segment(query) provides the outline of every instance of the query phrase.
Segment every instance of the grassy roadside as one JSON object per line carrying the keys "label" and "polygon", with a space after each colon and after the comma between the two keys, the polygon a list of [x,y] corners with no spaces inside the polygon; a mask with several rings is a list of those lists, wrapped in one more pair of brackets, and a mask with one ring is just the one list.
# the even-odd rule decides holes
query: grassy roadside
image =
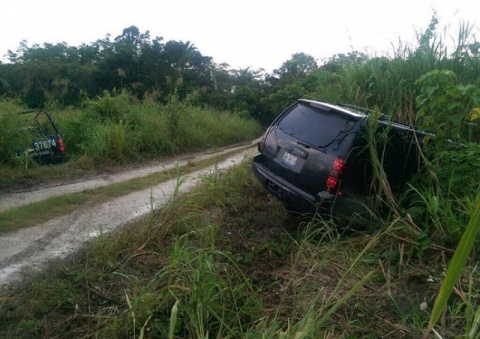
{"label": "grassy roadside", "polygon": [[49,110],[57,125],[64,142],[68,161],[64,166],[43,166],[30,160],[27,156],[18,156],[18,152],[30,148],[33,137],[29,128],[34,121],[16,113],[26,109],[14,103],[0,100],[0,182],[0,191],[21,187],[27,187],[55,180],[61,181],[84,175],[90,175],[103,170],[134,164],[164,157],[176,156],[251,140],[261,135],[262,129],[259,123],[251,118],[238,114],[218,111],[213,109],[193,106],[188,103],[179,102],[175,96],[166,106],[147,101],[137,102],[126,91],[110,94],[105,92],[103,96],[85,102],[82,108],[67,108]]}
{"label": "grassy roadside", "polygon": [[11,232],[47,221],[60,216],[68,214],[79,208],[102,203],[116,197],[123,196],[135,191],[142,190],[169,180],[178,175],[183,176],[198,170],[215,164],[237,153],[244,151],[248,146],[239,148],[205,160],[193,161],[188,161],[186,165],[180,166],[173,170],[165,170],[142,177],[131,179],[123,182],[111,184],[107,186],[97,188],[50,198],[23,206],[10,209],[0,213],[0,234]]}
{"label": "grassy roadside", "polygon": [[[362,224],[363,231],[341,231],[330,220],[308,217],[297,218],[285,213],[281,205],[264,191],[252,175],[249,162],[226,173],[215,172],[205,177],[202,184],[188,195],[179,195],[163,209],[156,211],[139,223],[127,226],[111,234],[101,236],[66,261],[52,262],[48,271],[39,273],[20,284],[0,293],[0,334],[5,337],[91,337],[196,338],[200,337],[245,338],[374,337],[420,337],[427,323],[432,302],[442,276],[445,253],[435,249],[423,249],[415,242],[407,221],[400,218],[385,220],[373,217],[368,220],[352,219],[351,226]],[[467,318],[463,316],[463,301],[457,295],[445,317],[445,337],[460,335]],[[473,269],[465,279],[473,284],[461,287],[477,291],[478,277]]]}

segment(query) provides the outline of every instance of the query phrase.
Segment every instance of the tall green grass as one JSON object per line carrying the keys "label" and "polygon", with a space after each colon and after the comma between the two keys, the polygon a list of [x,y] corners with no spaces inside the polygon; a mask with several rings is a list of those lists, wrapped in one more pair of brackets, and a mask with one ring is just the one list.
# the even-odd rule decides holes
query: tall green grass
{"label": "tall green grass", "polygon": [[103,97],[87,102],[85,110],[74,119],[59,123],[65,126],[65,131],[70,131],[72,136],[71,141],[65,136],[66,146],[79,154],[84,154],[97,161],[109,159],[119,162],[127,162],[136,159],[155,156],[168,155],[181,152],[189,152],[216,146],[221,146],[252,139],[260,135],[261,131],[259,125],[253,120],[210,109],[198,108],[174,99],[165,106],[149,103],[132,104],[127,93],[122,92],[115,95],[105,93]]}
{"label": "tall green grass", "polygon": [[[418,32],[417,42],[404,42],[392,43],[391,55],[381,56],[367,56],[353,60],[348,59],[333,73],[327,70],[321,70],[315,73],[305,81],[303,95],[313,98],[334,102],[342,102],[379,110],[395,118],[399,121],[410,124],[414,124],[417,110],[415,99],[420,93],[415,83],[422,75],[435,70],[450,70],[456,73],[460,83],[477,83],[480,76],[480,58],[477,39],[478,27],[471,23],[460,23],[455,33],[451,27],[440,28],[435,14],[425,32]],[[315,84],[312,89],[306,89],[312,87],[310,83]]]}
{"label": "tall green grass", "polygon": [[[52,112],[64,141],[71,175],[76,175],[80,172],[117,164],[122,164],[208,149],[251,140],[261,135],[260,124],[252,119],[211,109],[194,107],[189,104],[173,100],[165,106],[147,101],[143,102],[133,101],[127,92],[106,93],[101,97],[86,101],[82,109],[65,108],[64,110]],[[25,117],[15,114],[23,109],[14,103],[5,102],[0,105],[0,166],[3,175],[0,181],[0,187],[8,188],[17,185],[24,185],[26,181],[38,182],[42,180],[56,179],[60,170],[52,168],[46,172],[26,157],[16,156],[15,151],[29,146],[31,137],[23,128],[29,124]],[[66,170],[62,175],[68,175]]]}
{"label": "tall green grass", "polygon": [[[479,319],[475,315],[478,305],[473,284],[478,283],[475,262],[476,253],[466,254],[463,240],[469,224],[478,208],[476,197],[480,180],[479,162],[480,156],[478,143],[480,136],[478,113],[480,105],[479,89],[480,69],[480,56],[477,38],[478,27],[473,24],[461,23],[457,32],[451,32],[448,27],[442,31],[437,27],[438,21],[434,15],[425,32],[419,32],[417,45],[399,43],[399,47],[394,47],[392,56],[372,57],[347,63],[332,74],[326,72],[315,74],[317,87],[308,96],[314,98],[355,104],[384,112],[401,122],[418,125],[422,129],[436,134],[426,138],[422,155],[424,166],[422,173],[410,183],[410,188],[403,196],[393,197],[388,193],[388,181],[382,173],[382,158],[372,158],[381,199],[391,212],[387,218],[398,218],[402,225],[400,237],[415,244],[412,254],[427,261],[430,267],[435,265],[429,256],[432,250],[441,249],[447,253],[445,260],[447,265],[454,248],[459,247],[457,251],[465,254],[455,278],[448,277],[448,283],[457,285],[445,311],[440,333],[448,337],[448,319],[454,319],[465,306],[465,322],[461,321],[461,334],[469,335],[476,326],[471,325]],[[430,330],[446,302],[447,288],[441,292],[443,305],[436,308],[429,326]],[[428,318],[424,313],[421,323],[426,327]],[[373,145],[376,141],[370,137],[370,144],[374,149],[381,145]],[[433,299],[428,299],[428,305],[433,304]],[[478,239],[468,239],[472,242],[478,243]],[[372,150],[371,155],[380,154]],[[462,284],[467,279],[468,285]]]}
{"label": "tall green grass", "polygon": [[20,167],[24,166],[26,160],[22,153],[31,146],[31,139],[33,135],[29,131],[28,127],[33,126],[32,115],[18,115],[18,106],[12,102],[3,102],[0,106],[1,113],[0,114],[0,162],[5,163],[9,162]]}

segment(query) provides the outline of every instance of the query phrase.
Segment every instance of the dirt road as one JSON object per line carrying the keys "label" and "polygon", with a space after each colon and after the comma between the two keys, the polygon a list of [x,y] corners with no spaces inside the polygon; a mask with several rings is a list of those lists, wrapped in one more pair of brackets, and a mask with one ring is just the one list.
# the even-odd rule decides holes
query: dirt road
{"label": "dirt road", "polygon": [[[175,190],[176,178],[150,188],[132,193],[122,197],[114,199],[99,205],[76,211],[72,214],[53,219],[45,223],[20,230],[14,233],[6,235],[0,237],[0,286],[8,284],[22,279],[23,274],[27,274],[32,270],[41,269],[51,259],[63,257],[76,250],[86,241],[103,233],[109,232],[137,218],[144,216],[152,210],[166,203]],[[52,187],[47,187],[34,191],[0,195],[0,211],[48,198],[98,187],[175,168],[176,162],[172,161],[162,164],[84,181]],[[214,166],[202,169],[188,175],[186,180],[179,186],[179,191],[186,192],[192,189],[205,174],[211,173],[214,169],[223,170],[239,164],[248,155],[253,155],[257,149],[254,142],[248,146],[226,149],[220,152],[201,154],[189,159],[178,161],[179,166],[186,165],[188,161],[198,161],[235,151],[239,152]]]}

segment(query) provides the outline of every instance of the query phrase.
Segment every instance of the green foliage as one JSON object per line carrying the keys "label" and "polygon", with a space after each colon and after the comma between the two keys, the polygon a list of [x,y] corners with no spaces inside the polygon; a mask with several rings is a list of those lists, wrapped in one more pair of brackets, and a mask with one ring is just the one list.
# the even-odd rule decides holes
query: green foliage
{"label": "green foliage", "polygon": [[[81,157],[93,164],[124,163],[149,158],[201,150],[206,148],[225,145],[253,139],[261,134],[260,126],[246,114],[230,114],[212,109],[195,107],[179,99],[177,90],[173,93],[167,106],[147,101],[138,103],[124,90],[119,92],[106,93],[94,100],[86,100],[84,109],[67,109],[55,113],[55,119],[64,141],[68,157],[72,162]],[[0,113],[0,146],[1,162],[23,170],[30,166],[28,158],[15,156],[15,152],[29,147],[31,140],[28,128],[31,122],[27,121],[25,116],[14,114],[21,109],[15,107],[14,112]]]}
{"label": "green foliage", "polygon": [[308,54],[302,53],[294,53],[290,59],[284,62],[280,68],[273,72],[279,77],[281,81],[288,82],[304,77],[316,70],[318,66],[314,58]]}
{"label": "green foliage", "polygon": [[129,124],[131,131],[137,133],[134,135],[138,138],[131,141],[137,141],[129,146],[134,148],[138,155],[148,156],[161,155],[170,155],[174,153],[176,149],[175,142],[171,136],[171,131],[169,127],[167,116],[164,111],[164,108],[160,106],[153,106],[144,105],[140,106],[132,107],[131,113],[129,117]]}
{"label": "green foliage", "polygon": [[434,185],[428,186],[421,183],[417,183],[418,188],[412,186],[409,207],[408,211],[422,227],[422,235],[417,239],[419,243],[418,251],[421,256],[424,252],[433,242],[442,244],[446,246],[455,246],[459,240],[466,227],[467,223],[475,208],[474,201],[471,195],[471,188],[459,196],[454,195],[451,191],[444,191]]}
{"label": "green foliage", "polygon": [[[276,92],[270,95],[267,99],[263,101],[265,104],[269,104],[269,108],[275,112],[279,113],[298,99],[304,97],[306,93],[306,91],[304,87],[297,83],[292,83],[294,84],[289,84],[285,86]],[[274,117],[271,117],[272,121]]]}
{"label": "green foliage", "polygon": [[[447,304],[449,298],[460,275],[466,264],[476,240],[480,227],[480,193],[476,196],[475,209],[472,214],[465,231],[459,243],[451,261],[444,281],[441,286],[440,290],[433,307],[425,336],[425,338],[433,328]],[[472,338],[477,336],[477,327],[474,327],[474,331],[469,332],[469,337]],[[478,322],[478,315],[476,319]]]}
{"label": "green foliage", "polygon": [[17,114],[25,109],[13,102],[5,101],[7,102],[0,102],[0,163],[14,168],[20,169],[23,173],[27,171],[29,167],[33,166],[27,152],[30,147],[33,140],[38,137],[38,131],[32,115]]}
{"label": "green foliage", "polygon": [[192,241],[189,234],[182,236],[173,248],[169,268],[169,286],[177,286],[171,290],[178,303],[179,313],[183,315],[184,328],[183,333],[196,338],[206,337],[210,335],[223,336],[228,334],[235,336],[239,335],[244,331],[239,320],[246,321],[254,316],[255,311],[259,310],[261,304],[255,294],[254,290],[249,281],[232,259],[220,251],[215,250],[213,225],[206,228],[198,230],[192,235],[196,238],[193,243],[208,241],[201,248],[191,247]]}
{"label": "green foliage", "polygon": [[424,152],[426,159],[426,174],[420,179],[414,182],[411,191],[413,195],[411,202],[411,210],[421,223],[427,238],[449,246],[454,246],[465,230],[469,219],[473,212],[473,206],[472,201],[479,190],[480,174],[480,145],[474,142],[480,135],[476,121],[472,118],[480,102],[480,89],[472,84],[463,85],[458,83],[457,77],[452,71],[444,70],[435,70],[420,77],[416,83],[419,88],[419,95],[416,100],[419,109],[417,117],[421,129],[428,130],[435,134],[424,137]]}
{"label": "green foliage", "polygon": [[448,139],[459,142],[470,142],[475,138],[480,137],[480,133],[478,125],[469,122],[475,122],[474,110],[480,110],[480,88],[472,84],[463,85],[457,83],[457,78],[454,72],[446,70],[434,70],[422,76],[417,80],[416,85],[420,87],[420,94],[416,99],[418,109],[417,120],[422,129],[429,130],[435,133],[437,139],[443,142]]}
{"label": "green foliage", "polygon": [[128,93],[126,91],[122,91],[118,94],[114,91],[112,95],[108,91],[104,91],[102,96],[94,100],[88,100],[86,103],[86,109],[88,117],[92,119],[98,119],[102,121],[111,121],[117,123],[122,121],[125,121],[129,113],[131,106]]}
{"label": "green foliage", "polygon": [[180,101],[178,95],[178,88],[179,87],[175,86],[167,104],[165,107],[165,111],[167,122],[168,127],[170,135],[172,136],[175,142],[178,142],[181,117],[185,116],[186,104],[181,102]]}
{"label": "green foliage", "polygon": [[478,170],[480,163],[479,157],[480,153],[480,145],[475,142],[480,136],[480,130],[476,113],[480,108],[480,88],[472,84],[465,85],[456,83],[456,77],[453,72],[436,70],[428,73],[418,79],[417,84],[420,88],[420,94],[416,99],[419,109],[417,118],[420,123],[420,128],[432,131],[436,136],[427,136],[425,140],[427,156],[429,156],[431,168],[437,175],[438,184],[445,193],[452,193],[459,197],[473,195],[478,189],[479,175]]}
{"label": "green foliage", "polygon": [[[460,25],[459,31],[454,33],[449,32],[449,28],[445,28],[443,36],[439,34],[438,21],[434,14],[426,31],[418,35],[418,46],[399,41],[391,57],[368,56],[357,52],[336,55],[330,58],[315,70],[305,73],[300,77],[288,77],[282,68],[274,72],[273,76],[267,76],[266,81],[269,86],[262,101],[264,109],[272,119],[292,102],[292,97],[299,96],[334,102],[348,103],[373,109],[377,109],[403,123],[413,124],[416,116],[415,98],[421,94],[415,84],[420,77],[431,71],[453,70],[460,83],[475,83],[480,78],[480,59],[473,31],[474,25],[466,24]],[[451,35],[456,37],[452,51]],[[293,58],[286,64],[295,64]],[[469,91],[471,87],[460,90]]]}
{"label": "green foliage", "polygon": [[[420,87],[420,93],[416,101],[419,108],[417,116],[422,128],[431,130],[436,134],[425,139],[425,152],[430,161],[426,164],[432,176],[429,184],[424,178],[423,183],[429,185],[414,189],[421,202],[426,218],[424,223],[426,232],[433,239],[449,246],[458,245],[433,308],[425,337],[432,331],[435,324],[446,306],[452,291],[466,264],[473,246],[477,241],[477,235],[479,227],[480,181],[480,145],[475,141],[479,140],[480,132],[477,119],[480,108],[480,88],[473,84],[460,85],[454,72],[447,70],[435,70],[420,77],[416,84]],[[474,316],[478,320],[473,309],[472,299],[464,300],[470,315],[465,326],[465,332],[472,337],[476,336],[476,327],[471,325]]]}
{"label": "green foliage", "polygon": [[103,124],[98,124],[89,129],[86,135],[87,139],[87,142],[83,144],[82,150],[94,160],[98,161],[110,159],[118,162],[124,159],[128,154],[129,149],[132,144],[132,140],[128,140],[126,127],[124,124],[107,122]]}
{"label": "green foliage", "polygon": [[22,160],[16,157],[22,157],[23,152],[29,147],[32,140],[25,119],[21,119],[17,113],[18,112],[10,111],[11,112],[0,113],[0,162],[5,163],[14,163]]}

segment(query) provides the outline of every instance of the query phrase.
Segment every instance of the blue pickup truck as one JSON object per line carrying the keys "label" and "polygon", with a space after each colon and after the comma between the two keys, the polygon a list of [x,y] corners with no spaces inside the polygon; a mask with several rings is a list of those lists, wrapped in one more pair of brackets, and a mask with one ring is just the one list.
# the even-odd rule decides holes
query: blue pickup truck
{"label": "blue pickup truck", "polygon": [[31,136],[31,143],[29,148],[20,152],[17,152],[17,155],[24,154],[31,158],[34,161],[42,163],[60,163],[66,160],[64,142],[51,115],[45,110],[31,110],[18,113],[24,115],[32,114],[33,118],[29,127],[27,127],[28,131]]}

